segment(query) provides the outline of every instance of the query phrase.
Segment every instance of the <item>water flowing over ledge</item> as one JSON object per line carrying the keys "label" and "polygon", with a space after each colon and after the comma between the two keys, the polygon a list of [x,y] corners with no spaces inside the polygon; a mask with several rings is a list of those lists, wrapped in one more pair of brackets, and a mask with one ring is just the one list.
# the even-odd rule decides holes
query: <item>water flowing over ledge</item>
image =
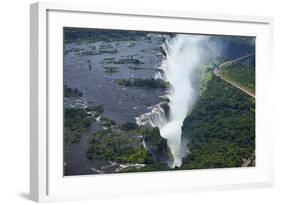
{"label": "water flowing over ledge", "polygon": [[187,115],[191,110],[196,100],[198,90],[196,86],[198,83],[198,78],[195,77],[197,73],[195,69],[199,69],[199,65],[205,56],[206,42],[208,41],[208,37],[203,36],[185,35],[177,35],[172,38],[167,37],[166,41],[162,45],[165,57],[155,76],[156,79],[161,79],[169,83],[171,87],[164,98],[166,100],[154,106],[151,111],[140,116],[136,120],[137,124],[141,126],[150,126],[159,128],[161,136],[166,139],[170,150],[173,156],[173,163],[169,163],[170,168],[180,167],[182,163],[182,158],[185,154],[182,150],[182,141],[181,139],[183,122]]}

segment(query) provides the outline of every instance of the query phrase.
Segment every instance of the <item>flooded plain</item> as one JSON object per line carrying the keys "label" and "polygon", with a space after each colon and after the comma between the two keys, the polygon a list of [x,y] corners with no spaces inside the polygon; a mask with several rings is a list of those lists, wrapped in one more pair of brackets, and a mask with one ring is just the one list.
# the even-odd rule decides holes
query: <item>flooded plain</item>
{"label": "flooded plain", "polygon": [[[160,96],[165,95],[165,89],[151,89],[131,87],[127,87],[117,84],[114,80],[121,79],[136,78],[149,79],[153,78],[164,56],[160,52],[163,36],[154,34],[151,34],[146,37],[133,41],[100,42],[90,43],[86,42],[77,44],[78,43],[65,44],[64,69],[64,84],[72,88],[76,88],[83,93],[83,98],[73,99],[65,98],[64,102],[64,106],[77,108],[86,107],[90,104],[93,105],[98,105],[102,104],[104,108],[103,116],[113,120],[119,124],[130,122],[135,122],[135,118],[151,110],[151,106],[155,105],[161,101]],[[65,175],[77,175],[107,173],[111,173],[115,170],[118,170],[132,166],[144,166],[139,164],[119,164],[115,162],[96,160],[90,160],[85,156],[89,145],[89,138],[93,133],[103,129],[102,125],[97,122],[93,122],[89,128],[83,133],[79,142],[71,144],[65,144],[64,149],[64,157]]]}

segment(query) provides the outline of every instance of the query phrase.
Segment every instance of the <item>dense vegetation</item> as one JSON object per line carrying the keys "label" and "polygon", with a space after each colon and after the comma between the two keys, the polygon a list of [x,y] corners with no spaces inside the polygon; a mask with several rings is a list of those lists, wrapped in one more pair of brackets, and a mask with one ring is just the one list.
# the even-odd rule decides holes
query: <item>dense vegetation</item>
{"label": "dense vegetation", "polygon": [[167,144],[167,140],[161,137],[160,133],[158,128],[142,128],[138,131],[143,135],[146,147],[146,154],[144,160],[144,162],[146,166],[139,168],[132,168],[122,172],[137,172],[156,171],[163,171],[170,170],[167,163],[172,162],[173,157]]}
{"label": "dense vegetation", "polygon": [[73,89],[69,87],[66,85],[64,85],[64,97],[81,97],[83,96],[82,92],[81,92],[76,88]]}
{"label": "dense vegetation", "polygon": [[[229,167],[240,167],[245,159],[255,158],[255,100],[212,74],[212,69],[220,64],[228,58],[245,53],[254,52],[255,48],[253,38],[243,37],[224,36],[217,40],[218,44],[225,45],[230,48],[223,50],[224,56],[217,59],[206,68],[208,72],[202,79],[206,84],[200,92],[199,98],[192,112],[186,117],[182,129],[182,138],[188,141],[186,149],[186,156],[181,167],[175,169],[199,169]],[[131,122],[120,125],[103,115],[104,109],[103,105],[90,106],[85,109],[69,108],[64,108],[64,140],[68,143],[78,142],[82,134],[93,122],[97,123],[100,130],[91,134],[88,149],[86,155],[88,159],[111,161],[119,163],[139,163],[146,165],[137,169],[133,167],[120,172],[158,171],[165,170],[172,170],[167,166],[173,159],[166,139],[162,138],[158,128],[140,127],[136,124]],[[64,50],[64,53],[75,52],[75,56],[89,56],[103,54],[118,54],[117,45],[111,42],[124,41],[130,41],[128,47],[136,46],[134,41],[142,39],[148,41],[153,40],[147,32],[110,30],[83,28],[64,28],[64,42],[80,44],[102,41],[102,43],[90,47],[86,50],[75,48]],[[221,70],[221,74],[234,80],[241,85],[254,92],[255,88],[255,67],[254,62],[247,63],[243,62],[227,66]],[[137,59],[137,55],[132,54],[120,59],[110,56],[102,59],[104,72],[110,75],[121,71],[121,66],[133,70],[144,69],[145,61]],[[117,84],[128,87],[152,89],[164,89],[170,87],[169,83],[156,79],[129,78],[114,80]],[[64,97],[83,97],[83,93],[64,84]],[[164,98],[161,107],[169,114],[169,98]],[[160,52],[165,56],[164,48],[160,47],[154,50]],[[90,59],[88,68],[91,69]],[[161,69],[156,72],[163,72]]]}
{"label": "dense vegetation", "polygon": [[120,126],[121,129],[127,131],[136,130],[138,127],[136,123],[135,123],[130,122],[126,123]]}
{"label": "dense vegetation", "polygon": [[118,53],[118,50],[116,49],[101,49],[95,54],[114,54]]}
{"label": "dense vegetation", "polygon": [[104,68],[104,72],[109,74],[113,74],[119,72],[119,68],[117,67],[109,66],[105,66]]}
{"label": "dense vegetation", "polygon": [[148,149],[150,153],[156,161],[165,163],[170,162],[174,159],[173,158],[169,148],[167,144],[167,140],[161,137],[159,130],[160,129],[156,127],[154,128],[146,128],[142,130],[142,135],[144,136],[144,140]]}
{"label": "dense vegetation", "polygon": [[96,116],[98,116],[104,112],[104,108],[103,105],[98,105],[94,106],[88,106],[86,109],[86,111],[91,112],[89,111],[93,111]]}
{"label": "dense vegetation", "polygon": [[252,92],[254,93],[255,91],[255,63],[253,58],[252,57],[250,58],[242,61],[228,66],[223,67],[220,72],[225,77],[235,81],[240,85]]}
{"label": "dense vegetation", "polygon": [[103,116],[100,118],[100,120],[102,123],[102,125],[108,128],[112,128],[112,126],[115,126],[117,124],[114,120],[107,118]]}
{"label": "dense vegetation", "polygon": [[136,66],[128,66],[128,69],[133,70],[144,70],[148,68]]}
{"label": "dense vegetation", "polygon": [[93,134],[91,139],[89,148],[87,152],[87,158],[91,159],[110,160],[123,163],[144,163],[146,155],[146,152],[144,148],[141,144],[142,142],[140,138],[134,137],[129,137],[123,134],[118,133],[113,131],[109,129],[110,130],[104,130],[97,132]]}
{"label": "dense vegetation", "polygon": [[162,88],[167,88],[169,87],[169,83],[159,79],[150,78],[150,79],[132,78],[128,78],[130,79],[117,79],[115,82],[120,85],[123,85],[128,87],[132,86],[135,87],[139,87],[151,89]]}
{"label": "dense vegetation", "polygon": [[[172,161],[172,156],[169,149],[167,145],[167,140],[161,137],[158,128],[142,128],[138,127],[135,123],[127,123],[120,126],[121,130],[117,129],[118,128],[112,129],[111,128],[94,133],[91,138],[89,147],[87,153],[88,159],[96,159],[109,161],[113,161],[121,163],[141,163],[146,165],[145,167],[137,168],[132,167],[132,168],[124,170],[123,172],[148,171],[153,171],[168,170],[167,161]],[[143,146],[143,141],[144,139],[147,149],[147,151]]]}
{"label": "dense vegetation", "polygon": [[199,99],[192,112],[185,120],[182,128],[183,132],[182,137],[189,139],[188,148],[190,152],[183,161],[183,166],[179,169],[196,169],[228,167],[240,167],[245,159],[249,158],[254,152],[255,148],[255,100],[236,88],[233,87],[224,81],[214,76],[208,83],[208,85],[202,97]]}
{"label": "dense vegetation", "polygon": [[140,37],[145,37],[147,34],[147,32],[133,31],[112,30],[95,29],[87,28],[64,28],[64,39],[65,43],[69,43],[85,41],[91,42],[104,41],[104,42],[111,41],[124,41],[135,40]]}
{"label": "dense vegetation", "polygon": [[[184,121],[182,138],[188,138],[188,154],[183,160],[182,167],[176,169],[198,169],[228,167],[240,167],[245,159],[251,157],[255,149],[255,100],[247,95],[218,78],[212,77],[209,81],[206,89],[195,106],[192,112]],[[105,117],[101,117],[100,121],[108,129],[96,132],[92,135],[87,153],[88,159],[95,159],[111,161],[115,161],[121,163],[141,163],[147,165],[143,167],[126,169],[121,172],[129,172],[152,171],[171,170],[166,164],[172,161],[172,156],[167,145],[167,140],[161,137],[158,128],[139,127],[134,123],[126,123],[117,127],[115,122]],[[65,109],[65,140],[72,142],[78,141],[82,131],[88,127],[92,118],[86,113],[92,111],[100,115],[104,110],[102,105],[89,107],[85,110],[73,109]],[[147,151],[143,148],[142,141],[144,139]],[[144,137],[137,137],[141,135]]]}
{"label": "dense vegetation", "polygon": [[145,63],[139,60],[140,59],[128,58],[123,58],[125,59],[120,59],[116,61],[111,62],[114,64],[136,64],[136,65],[140,64],[144,64]]}
{"label": "dense vegetation", "polygon": [[68,108],[69,109],[64,109],[64,141],[70,143],[72,143],[79,142],[81,137],[81,133],[88,127],[90,126],[92,119],[91,115],[89,115],[86,111],[82,109]]}

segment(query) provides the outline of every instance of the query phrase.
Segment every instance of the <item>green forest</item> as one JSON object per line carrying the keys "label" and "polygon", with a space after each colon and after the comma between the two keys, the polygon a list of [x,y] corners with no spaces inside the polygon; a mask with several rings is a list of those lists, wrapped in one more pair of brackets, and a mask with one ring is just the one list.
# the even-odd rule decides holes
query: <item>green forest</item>
{"label": "green forest", "polygon": [[[187,116],[182,127],[182,138],[188,140],[186,151],[186,155],[183,159],[183,163],[181,167],[175,169],[201,169],[231,167],[241,167],[243,160],[247,159],[254,153],[255,147],[255,99],[247,95],[241,91],[215,76],[210,72],[211,77],[208,82],[203,94],[199,99],[189,116]],[[143,163],[147,165],[138,169],[132,168],[125,171],[128,172],[155,171],[171,170],[167,165],[167,161],[171,160],[172,156],[167,145],[167,141],[161,137],[158,128],[142,128],[133,123],[126,123],[122,125],[116,126],[112,130],[112,125],[116,125],[115,122],[105,117],[101,117],[103,125],[109,128],[92,134],[87,154],[87,159],[113,160],[122,163]],[[93,118],[86,112],[93,111],[95,116],[99,116],[103,113],[104,109],[102,105],[89,107],[85,110],[81,109],[65,109],[64,115],[65,125],[64,131],[65,141],[74,143],[79,141],[82,132],[93,122]],[[149,152],[143,148],[141,138],[131,137],[137,134],[142,135],[145,142],[149,148]]]}
{"label": "green forest", "polygon": [[[255,166],[255,37],[223,36],[212,35],[205,40],[193,42],[193,35],[189,34],[187,39],[183,34],[117,30],[65,27],[63,31],[64,47],[64,84],[63,88],[64,100],[63,107],[64,167],[67,175],[96,174],[204,169],[217,168],[229,168],[247,166]],[[205,52],[198,60],[191,61],[197,51],[200,56],[204,49],[209,56],[205,58]],[[221,45],[220,51],[214,51],[208,48],[216,45]],[[165,126],[174,121],[182,126],[173,127]],[[179,141],[181,136],[181,144],[177,143],[175,152],[173,140]],[[195,65],[194,71],[189,68],[189,62]],[[181,112],[185,112],[183,116],[177,117]],[[170,131],[178,128],[176,133]],[[182,132],[180,137],[180,128]]]}
{"label": "green forest", "polygon": [[185,120],[182,129],[183,132],[182,137],[188,139],[188,153],[184,159],[182,167],[179,169],[200,169],[209,168],[232,167],[240,167],[245,159],[249,158],[255,149],[255,99],[251,97],[217,77],[214,76],[208,83],[207,88],[204,93],[199,99],[190,115]]}
{"label": "green forest", "polygon": [[92,118],[85,110],[81,109],[70,108],[66,108],[65,110],[64,108],[64,141],[72,143],[79,142],[81,137],[82,131],[83,133],[86,129],[86,128],[90,126],[93,119]]}
{"label": "green forest", "polygon": [[[173,170],[201,169],[235,167],[240,167],[246,159],[250,158],[255,150],[255,99],[251,97],[220,79],[210,73],[213,77],[207,82],[207,87],[203,94],[198,100],[192,112],[186,118],[182,127],[182,139],[187,139],[186,154],[182,162],[182,166]],[[130,170],[131,172],[152,171],[160,171],[171,170],[165,163],[157,163],[157,159],[153,158],[151,163],[144,167]],[[166,141],[155,143],[158,147],[158,153],[161,153],[160,149],[167,146]],[[157,132],[147,133],[147,136],[156,141]],[[255,165],[251,162],[250,166]]]}
{"label": "green forest", "polygon": [[226,66],[224,66],[220,71],[223,76],[229,79],[233,80],[238,84],[250,91],[251,93],[255,93],[255,65],[254,58],[252,57],[249,59],[244,60],[241,62],[236,63]]}

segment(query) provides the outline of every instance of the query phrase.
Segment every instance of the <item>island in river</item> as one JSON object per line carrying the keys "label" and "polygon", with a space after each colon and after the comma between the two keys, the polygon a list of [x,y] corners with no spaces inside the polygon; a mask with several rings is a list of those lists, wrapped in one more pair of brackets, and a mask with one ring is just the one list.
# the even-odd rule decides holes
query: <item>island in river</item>
{"label": "island in river", "polygon": [[[255,52],[255,39],[250,37],[216,36],[202,37],[198,35],[163,33],[75,28],[64,28],[64,172],[65,176],[149,171],[180,170],[237,167],[241,167],[247,160],[247,166],[255,166],[255,99],[214,75],[213,70],[222,63]],[[232,69],[233,65],[224,68],[229,77],[247,85],[254,89],[253,84],[255,65],[254,54],[247,62],[239,62],[239,69]],[[173,145],[173,133],[166,137],[167,133],[165,127],[177,117],[176,113],[184,113],[179,129],[170,131],[180,132],[180,146]],[[177,67],[186,77],[186,81],[173,81],[174,72]],[[180,100],[182,106],[173,106],[176,102],[176,96],[188,96]],[[186,82],[191,83],[191,88],[184,87]],[[242,66],[252,70],[245,72]],[[178,90],[177,86],[187,89]],[[242,76],[235,72],[243,72]],[[194,56],[194,52],[201,57]]]}

